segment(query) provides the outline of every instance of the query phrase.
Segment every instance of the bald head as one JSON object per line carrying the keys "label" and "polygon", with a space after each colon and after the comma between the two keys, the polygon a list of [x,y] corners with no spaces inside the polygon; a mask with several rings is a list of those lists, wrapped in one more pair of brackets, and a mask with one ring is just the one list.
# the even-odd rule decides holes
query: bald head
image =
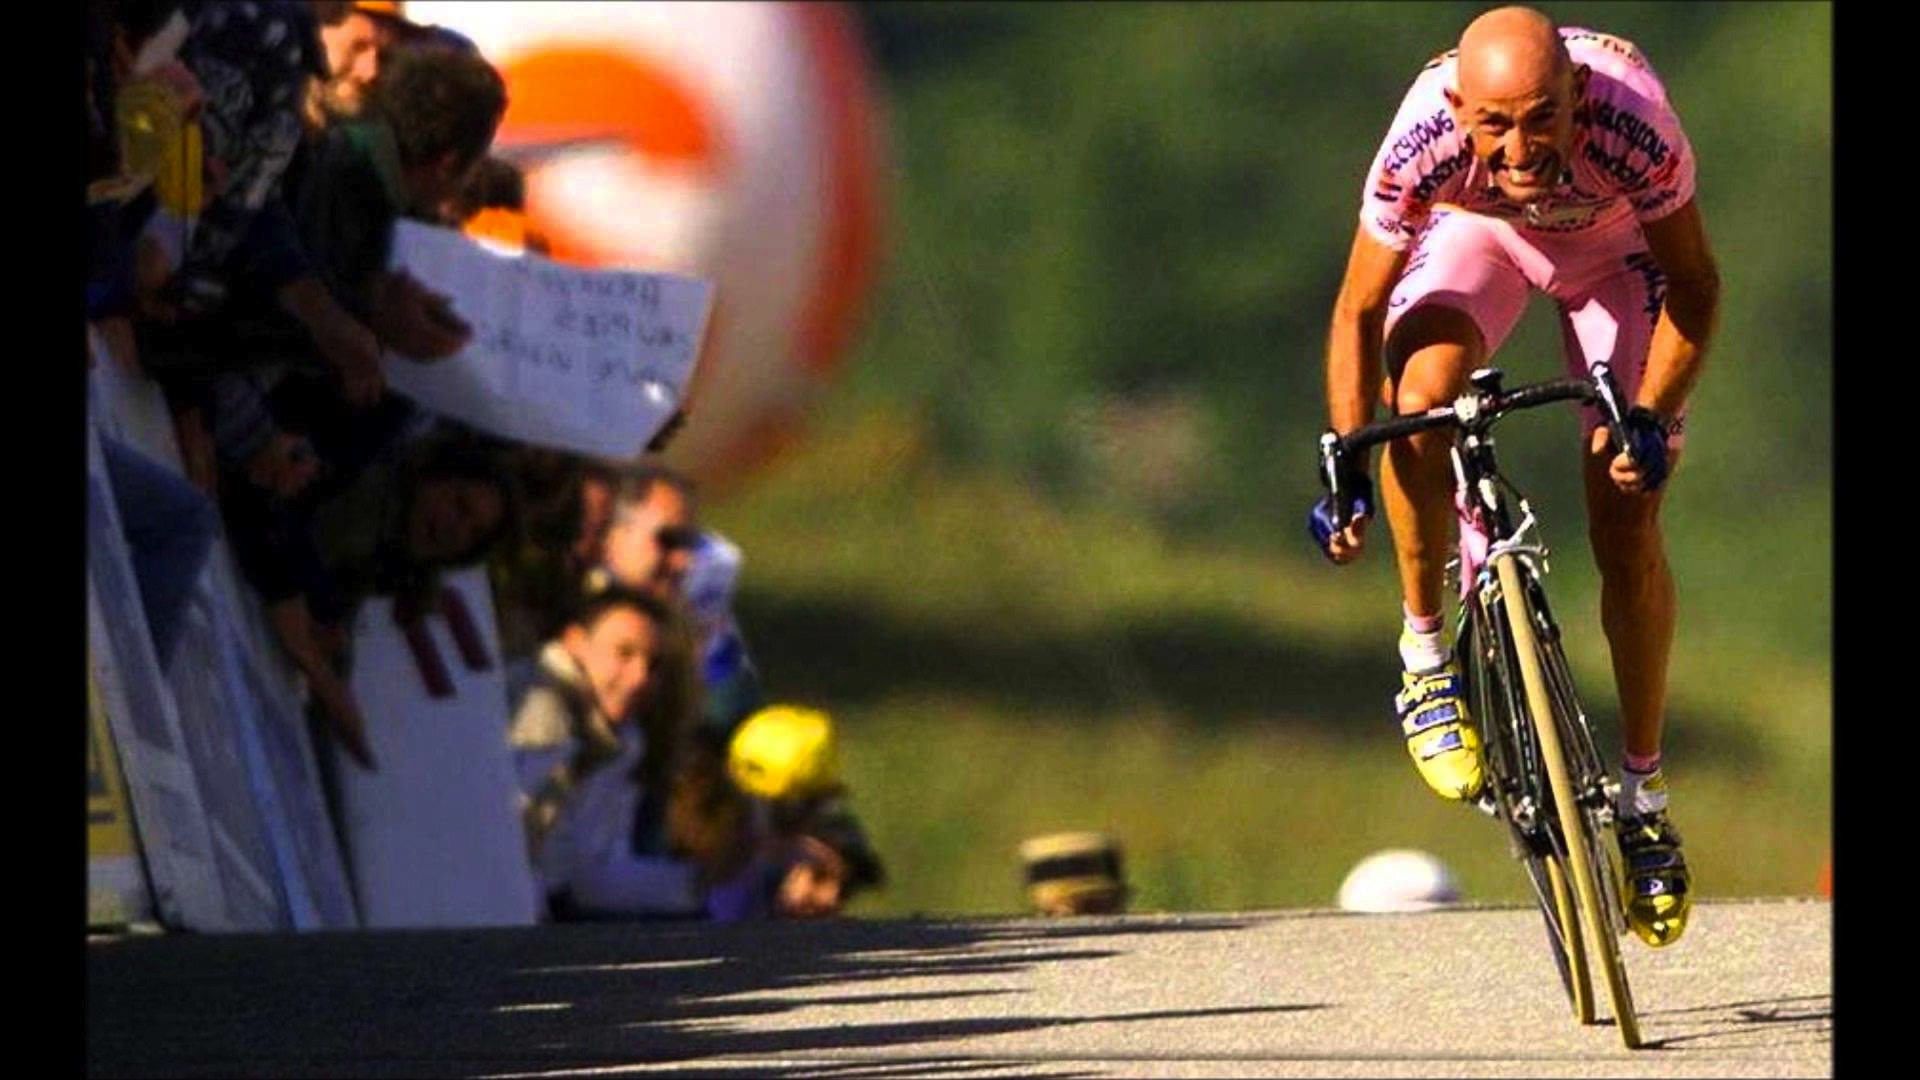
{"label": "bald head", "polygon": [[1483,14],[1469,25],[1459,42],[1458,75],[1460,93],[1466,98],[1515,98],[1549,89],[1568,68],[1568,58],[1554,23],[1543,14],[1525,7],[1504,7]]}
{"label": "bald head", "polygon": [[1471,23],[1460,39],[1457,63],[1457,89],[1447,88],[1444,93],[1459,125],[1468,133],[1474,154],[1486,167],[1489,178],[1510,198],[1529,203],[1548,197],[1568,173],[1574,134],[1574,118],[1588,81],[1587,67],[1573,65],[1554,23],[1541,13],[1525,7],[1504,7],[1485,13]]}

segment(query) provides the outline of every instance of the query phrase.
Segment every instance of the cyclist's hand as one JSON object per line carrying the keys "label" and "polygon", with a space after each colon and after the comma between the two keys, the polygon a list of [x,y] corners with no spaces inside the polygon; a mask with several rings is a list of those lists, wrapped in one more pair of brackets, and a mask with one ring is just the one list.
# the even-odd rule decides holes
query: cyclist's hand
{"label": "cyclist's hand", "polygon": [[1358,558],[1363,549],[1365,532],[1373,510],[1373,494],[1370,481],[1363,473],[1354,473],[1342,482],[1351,497],[1351,514],[1344,528],[1336,528],[1332,494],[1324,496],[1311,507],[1308,517],[1309,534],[1326,556],[1336,564],[1345,564]]}
{"label": "cyclist's hand", "polygon": [[[1623,492],[1650,494],[1660,490],[1670,474],[1670,458],[1668,446],[1670,425],[1651,409],[1636,405],[1625,413],[1622,425],[1623,433],[1633,452],[1631,460],[1625,451],[1616,453],[1610,465],[1610,478]],[[1596,453],[1604,452],[1608,444],[1609,433],[1603,429],[1596,431],[1593,447]]]}

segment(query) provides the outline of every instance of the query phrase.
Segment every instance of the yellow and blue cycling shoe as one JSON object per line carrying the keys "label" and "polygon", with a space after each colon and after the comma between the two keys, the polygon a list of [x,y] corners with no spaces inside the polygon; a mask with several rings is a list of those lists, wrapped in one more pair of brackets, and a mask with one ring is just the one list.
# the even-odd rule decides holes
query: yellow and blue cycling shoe
{"label": "yellow and blue cycling shoe", "polygon": [[1627,920],[1636,935],[1653,948],[1664,947],[1678,940],[1684,932],[1691,905],[1690,875],[1681,850],[1681,839],[1663,810],[1617,819],[1616,832],[1626,872],[1623,887]]}
{"label": "yellow and blue cycling shoe", "polygon": [[1483,783],[1479,736],[1466,710],[1459,667],[1450,660],[1441,669],[1422,673],[1403,672],[1403,687],[1394,700],[1410,754],[1427,785],[1444,799],[1469,800],[1479,796]]}

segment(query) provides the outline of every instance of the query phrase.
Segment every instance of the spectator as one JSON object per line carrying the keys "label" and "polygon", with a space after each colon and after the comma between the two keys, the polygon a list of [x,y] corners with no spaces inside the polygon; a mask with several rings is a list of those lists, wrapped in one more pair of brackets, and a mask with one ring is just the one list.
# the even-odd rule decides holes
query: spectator
{"label": "spectator", "polygon": [[600,543],[598,566],[591,576],[593,586],[616,584],[671,599],[679,598],[681,584],[699,536],[693,483],[686,476],[664,465],[649,460],[620,474],[612,496],[612,513]]}
{"label": "spectator", "polygon": [[[166,289],[170,315],[204,315],[223,306],[229,291],[229,260],[242,253],[257,215],[273,200],[300,138],[299,98],[308,76],[325,73],[324,59],[309,7],[289,0],[236,4],[189,0],[174,4],[149,0],[120,0],[110,5],[114,27],[111,69],[116,110],[124,103],[120,91],[136,73],[170,71],[175,60],[191,73],[196,88],[206,88],[203,102],[187,101],[203,140],[207,181],[204,205],[181,208],[194,219],[191,234],[173,255],[178,265]],[[122,124],[119,136],[123,149],[135,132]]]}
{"label": "spectator", "polygon": [[[523,172],[511,162],[495,157],[486,157],[474,170],[461,190],[443,204],[441,211],[442,220],[456,228],[489,211],[511,216],[512,220],[523,222],[525,205],[525,180]],[[524,224],[518,239],[524,247]]]}
{"label": "spectator", "polygon": [[400,4],[373,0],[312,0],[326,59],[327,73],[310,84],[304,100],[304,120],[316,132],[337,121],[359,118],[371,89],[397,42],[418,30],[406,20]]}
{"label": "spectator", "polygon": [[[689,605],[699,643],[700,670],[708,701],[704,723],[723,744],[736,725],[763,702],[757,673],[731,611],[731,597],[740,557],[738,549],[716,534],[700,530],[697,523],[694,484],[681,473],[651,460],[622,475],[612,494],[612,515],[600,546],[599,565],[587,575],[587,589],[615,583]],[[699,587],[690,592],[685,588],[691,582]]]}
{"label": "spectator", "polygon": [[[89,261],[88,318],[95,321],[128,317],[145,304],[153,305],[177,258],[166,260],[156,279],[135,290],[136,263],[152,264],[155,252],[136,252],[146,227],[160,203],[157,179],[166,179],[169,199],[177,204],[200,191],[203,163],[197,125],[203,97],[197,78],[171,54],[176,53],[184,18],[164,40],[154,41],[172,10],[147,4],[134,7],[97,0],[87,6],[86,96],[88,131],[87,153]],[[123,116],[138,118],[140,131],[128,133],[120,122]]]}
{"label": "spectator", "polygon": [[812,812],[796,829],[793,856],[776,894],[774,904],[776,914],[797,919],[838,915],[846,902],[863,890],[885,885],[885,872],[857,819],[840,802],[829,802]]}
{"label": "spectator", "polygon": [[[308,80],[303,106],[303,133],[286,173],[285,198],[276,199],[261,215],[247,241],[252,255],[245,267],[249,281],[246,291],[254,309],[274,309],[297,322],[332,370],[348,400],[369,407],[385,389],[380,367],[380,341],[368,324],[369,312],[344,309],[331,285],[338,281],[315,266],[289,204],[308,188],[306,175],[325,129],[334,122],[361,119],[387,58],[399,43],[419,38],[421,31],[402,17],[397,3],[368,0],[312,0],[325,72]],[[285,353],[282,343],[243,336],[228,343],[227,352]],[[434,359],[451,353],[453,345],[428,354],[408,353],[419,359]],[[294,350],[304,343],[295,337]]]}
{"label": "spectator", "polygon": [[637,854],[630,834],[644,795],[665,790],[672,778],[681,740],[695,716],[697,696],[688,640],[669,606],[651,595],[615,587],[584,599],[566,629],[540,653],[540,678],[516,709],[510,735],[520,774],[531,858],[556,918],[596,918],[698,914],[704,905],[702,873],[696,863],[666,854]]}
{"label": "spectator", "polygon": [[564,628],[576,608],[584,578],[597,561],[599,545],[605,531],[616,470],[570,453],[522,446],[511,456],[522,490],[530,494],[524,542],[515,549],[498,553],[491,566],[503,651],[508,657],[510,694],[530,683],[536,653]]}
{"label": "spectator", "polygon": [[[292,446],[286,437],[256,438],[256,418],[271,416],[260,401],[285,370],[312,370],[311,350],[317,350],[348,403],[369,408],[382,398],[381,341],[408,357],[425,360],[447,357],[463,347],[471,331],[441,296],[385,268],[394,223],[403,212],[432,210],[484,154],[504,109],[504,90],[497,74],[477,56],[440,49],[401,54],[379,91],[366,100],[363,118],[310,138],[295,178],[291,212],[280,203],[261,215],[251,241],[253,280],[233,316],[215,327],[149,331],[140,351],[173,375],[181,412],[203,411],[213,432],[248,434],[248,454]],[[245,478],[274,470],[263,458],[231,472]],[[242,449],[229,442],[218,449],[230,460]]]}
{"label": "spectator", "polygon": [[505,108],[504,86],[496,72],[478,56],[447,50],[419,50],[398,52],[370,97],[363,119],[334,126],[317,141],[294,208],[304,242],[319,263],[331,292],[398,351],[421,359],[447,356],[465,344],[469,331],[440,298],[405,276],[386,273],[394,225],[403,214],[434,221],[440,205],[459,191],[486,153]]}
{"label": "spectator", "polygon": [[884,870],[845,801],[832,722],[826,712],[789,705],[776,705],[761,709],[739,726],[725,750],[726,772],[733,786],[747,801],[746,834],[755,853],[753,864],[708,902],[716,918],[742,918],[766,915],[800,918],[834,915],[859,890],[884,884]]}
{"label": "spectator", "polygon": [[[690,758],[687,806],[702,806],[713,819],[707,831],[726,833],[731,812],[713,766],[702,768],[702,755],[733,768],[741,739],[764,749],[795,741],[805,745],[816,726],[830,748],[830,721],[808,710],[764,709],[759,679],[730,608],[741,552],[724,538],[697,528],[697,501],[691,480],[666,466],[649,462],[622,475],[612,491],[612,514],[600,547],[600,565],[587,576],[587,590],[614,585],[647,591],[686,604],[696,636],[705,698],[699,746]],[[749,867],[711,898],[710,912],[720,918],[750,918],[772,913],[834,912],[856,890],[884,880],[878,859],[866,847],[856,819],[827,792],[772,795],[739,782],[754,809],[740,830],[754,853]],[[702,814],[679,806],[675,832],[685,836]],[[745,723],[750,716],[761,722],[750,736]],[[643,819],[635,834],[646,836],[650,824]]]}
{"label": "spectator", "polygon": [[[144,239],[160,247],[162,289],[149,290],[139,313],[165,320],[208,313],[224,304],[231,279],[255,254],[251,240],[257,216],[278,199],[280,181],[298,142],[297,93],[305,78],[322,64],[310,14],[304,5],[283,2],[237,5],[151,0],[98,0],[88,7],[89,178],[143,178],[161,195],[117,230],[135,232],[145,227]],[[131,313],[135,307],[128,289],[115,290],[112,312],[92,311],[94,315]]]}
{"label": "spectator", "polygon": [[[310,433],[312,444],[323,448],[315,462],[296,446],[284,452],[264,483],[223,484],[222,502],[236,559],[264,602],[277,638],[306,678],[325,725],[362,764],[372,767],[362,716],[345,679],[347,637],[358,602],[371,593],[393,595],[402,609],[423,610],[436,590],[439,570],[477,561],[515,528],[517,500],[512,485],[488,445],[463,433],[437,435],[413,445],[394,445],[398,433],[367,430],[367,422],[342,410]],[[366,463],[321,477],[321,464],[358,460]]]}
{"label": "spectator", "polygon": [[1024,868],[1029,902],[1039,914],[1051,916],[1118,913],[1124,910],[1129,893],[1124,876],[1120,848],[1112,838],[1102,833],[1074,832],[1036,836],[1024,842],[1019,849]]}
{"label": "spectator", "polygon": [[[313,303],[327,308],[337,296],[345,303],[344,318],[322,317],[350,334],[367,333],[368,326],[399,353],[421,359],[445,357],[465,346],[471,329],[453,313],[446,299],[409,278],[385,271],[395,223],[402,213],[435,207],[483,156],[504,108],[504,93],[497,74],[476,56],[425,50],[398,55],[369,103],[365,119],[336,125],[313,144],[295,204],[302,246],[318,260],[319,276],[305,278],[296,286]],[[229,462],[282,445],[286,440],[264,436],[258,418],[272,425],[272,412],[261,405],[273,372],[229,372],[217,378],[208,396],[216,443]],[[283,356],[302,353],[299,337],[270,322],[237,329],[225,351],[255,357],[268,348]],[[364,348],[346,350],[361,358],[337,370],[348,401],[366,407],[381,399],[377,344],[367,369]],[[243,477],[271,467],[260,464],[241,470]]]}

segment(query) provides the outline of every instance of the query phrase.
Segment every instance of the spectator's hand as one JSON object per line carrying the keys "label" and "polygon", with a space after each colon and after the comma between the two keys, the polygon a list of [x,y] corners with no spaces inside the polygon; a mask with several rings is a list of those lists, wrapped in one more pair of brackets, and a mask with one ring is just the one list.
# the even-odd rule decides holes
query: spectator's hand
{"label": "spectator's hand", "polygon": [[307,438],[277,430],[265,446],[246,463],[246,474],[250,482],[284,500],[293,499],[318,476],[319,460]]}
{"label": "spectator's hand", "polygon": [[377,771],[377,766],[366,737],[366,724],[357,703],[346,684],[337,679],[310,680],[310,688],[330,731],[347,753],[369,771]]}
{"label": "spectator's hand", "polygon": [[343,622],[323,622],[315,619],[313,634],[316,643],[334,663],[339,664],[346,658],[349,644],[348,628]]}
{"label": "spectator's hand", "polygon": [[177,413],[174,418],[175,432],[187,480],[210,498],[217,498],[218,465],[215,445],[206,427],[202,410],[194,406]]}
{"label": "spectator's hand", "polygon": [[384,274],[376,286],[373,319],[380,338],[405,357],[418,361],[440,360],[459,352],[471,338],[472,327],[454,313],[449,298],[426,288],[405,272]]}
{"label": "spectator's hand", "polygon": [[[136,375],[142,374],[134,330],[131,320],[123,316],[115,316],[95,322],[93,326],[106,353],[115,366],[126,372]],[[90,367],[92,351],[90,342]]]}
{"label": "spectator's hand", "polygon": [[655,453],[662,452],[686,424],[687,414],[683,406],[677,409],[646,446],[646,452]]}
{"label": "spectator's hand", "polygon": [[200,83],[189,67],[175,58],[158,65],[145,73],[142,78],[161,84],[168,90],[180,107],[182,117],[189,122],[196,120],[204,103],[204,96]]}
{"label": "spectator's hand", "polygon": [[144,320],[170,325],[179,318],[178,307],[169,299],[168,290],[175,268],[165,248],[158,239],[147,233],[143,233],[135,240],[134,291],[136,313]]}
{"label": "spectator's hand", "polygon": [[373,331],[346,312],[337,309],[316,318],[307,325],[322,355],[333,369],[344,398],[352,406],[364,408],[378,403],[385,391],[385,381],[380,362],[380,344]]}
{"label": "spectator's hand", "polygon": [[782,880],[775,898],[775,911],[779,916],[791,918],[808,918],[830,916],[838,913],[841,908],[847,869],[845,860],[828,845],[813,837],[803,835],[795,839],[794,851],[797,856]]}

